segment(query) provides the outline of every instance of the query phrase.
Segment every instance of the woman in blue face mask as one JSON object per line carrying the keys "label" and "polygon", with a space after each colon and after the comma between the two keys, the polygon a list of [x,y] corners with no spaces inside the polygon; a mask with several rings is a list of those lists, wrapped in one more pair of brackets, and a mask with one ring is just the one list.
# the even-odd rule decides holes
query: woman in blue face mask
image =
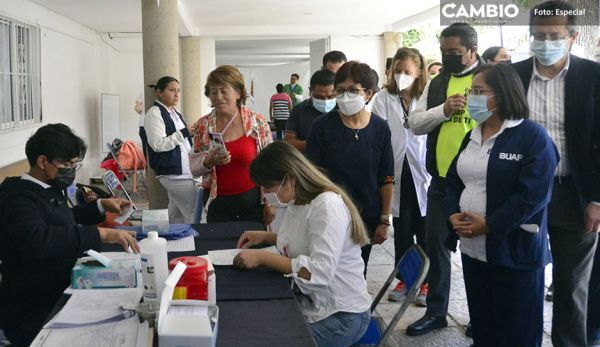
{"label": "woman in blue face mask", "polygon": [[467,92],[469,116],[478,121],[478,125],[467,134],[447,173],[447,186],[444,204],[450,222],[448,247],[456,251],[456,242],[459,238],[465,284],[475,346],[542,346],[543,323],[544,268],[551,260],[548,246],[546,206],[550,200],[555,168],[559,158],[556,148],[543,127],[528,119],[529,111],[524,89],[516,72],[505,64],[479,66],[475,71],[472,86]]}
{"label": "woman in blue face mask", "polygon": [[262,188],[265,197],[271,205],[287,208],[279,234],[261,231],[247,231],[240,238],[237,248],[245,248],[262,243],[276,246],[281,254],[258,250],[246,250],[239,253],[234,260],[234,266],[246,269],[265,266],[290,276],[302,310],[318,346],[350,346],[363,336],[370,319],[370,308],[371,300],[363,274],[364,264],[361,258],[361,247],[369,242],[366,229],[358,210],[346,193],[306,159],[301,153],[285,142],[276,141],[260,152],[250,167],[250,176],[253,182]]}

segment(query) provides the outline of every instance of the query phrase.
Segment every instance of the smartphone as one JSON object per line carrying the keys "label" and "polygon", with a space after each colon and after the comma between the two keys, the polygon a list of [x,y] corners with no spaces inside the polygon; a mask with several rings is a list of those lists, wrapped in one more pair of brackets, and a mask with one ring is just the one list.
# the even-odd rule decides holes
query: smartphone
{"label": "smartphone", "polygon": [[222,154],[227,151],[226,149],[225,142],[221,133],[219,132],[209,132],[209,137],[211,150],[212,149],[219,147],[222,149],[218,152]]}

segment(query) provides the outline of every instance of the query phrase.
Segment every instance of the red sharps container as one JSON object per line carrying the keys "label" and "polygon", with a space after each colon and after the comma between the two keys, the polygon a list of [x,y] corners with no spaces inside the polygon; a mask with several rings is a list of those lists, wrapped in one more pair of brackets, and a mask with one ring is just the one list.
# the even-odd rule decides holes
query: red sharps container
{"label": "red sharps container", "polygon": [[169,262],[169,269],[172,271],[179,261],[187,265],[187,267],[177,284],[174,292],[173,299],[208,300],[208,263],[204,258],[192,256],[186,256],[173,259]]}

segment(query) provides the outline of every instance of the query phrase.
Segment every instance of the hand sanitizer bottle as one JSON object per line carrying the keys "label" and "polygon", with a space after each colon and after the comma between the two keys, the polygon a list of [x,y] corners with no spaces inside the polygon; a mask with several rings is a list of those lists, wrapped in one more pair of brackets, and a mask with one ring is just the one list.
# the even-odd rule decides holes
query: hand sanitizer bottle
{"label": "hand sanitizer bottle", "polygon": [[154,231],[150,231],[147,238],[139,242],[142,266],[142,276],[144,289],[143,296],[145,301],[160,301],[165,284],[165,281],[168,276],[167,240],[158,236],[158,232]]}

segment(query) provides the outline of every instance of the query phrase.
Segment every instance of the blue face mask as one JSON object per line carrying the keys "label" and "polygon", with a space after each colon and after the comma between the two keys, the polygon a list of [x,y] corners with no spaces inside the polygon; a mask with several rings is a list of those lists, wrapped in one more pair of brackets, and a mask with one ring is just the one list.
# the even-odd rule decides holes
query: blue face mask
{"label": "blue face mask", "polygon": [[487,103],[488,95],[469,95],[467,102],[467,108],[469,113],[469,117],[479,123],[484,121],[490,117],[495,109],[489,111],[487,107]]}
{"label": "blue face mask", "polygon": [[319,112],[323,113],[327,113],[331,111],[336,105],[336,100],[334,99],[328,100],[314,99],[313,97],[313,105]]}
{"label": "blue face mask", "polygon": [[539,41],[535,40],[532,42],[530,47],[536,58],[542,65],[547,66],[552,65],[562,58],[566,54],[567,50],[566,43],[566,39],[562,40],[552,41],[548,40],[544,41]]}

